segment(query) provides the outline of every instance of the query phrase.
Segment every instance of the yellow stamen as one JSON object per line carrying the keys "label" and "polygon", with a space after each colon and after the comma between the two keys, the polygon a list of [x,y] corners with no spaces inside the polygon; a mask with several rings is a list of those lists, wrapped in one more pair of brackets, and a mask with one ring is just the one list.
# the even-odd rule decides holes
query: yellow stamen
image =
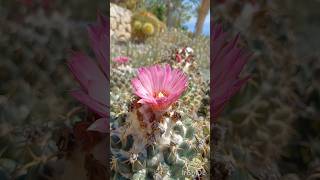
{"label": "yellow stamen", "polygon": [[161,92],[159,92],[157,96],[157,97],[161,98],[166,96]]}
{"label": "yellow stamen", "polygon": [[155,97],[158,98],[162,98],[167,96],[168,95],[164,92],[159,91],[161,92],[155,94]]}

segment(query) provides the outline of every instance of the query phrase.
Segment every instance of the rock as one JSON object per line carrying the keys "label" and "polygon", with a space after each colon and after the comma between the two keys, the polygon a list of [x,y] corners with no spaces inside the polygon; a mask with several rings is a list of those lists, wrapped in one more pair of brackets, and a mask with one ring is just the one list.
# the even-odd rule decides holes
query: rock
{"label": "rock", "polygon": [[117,41],[126,41],[130,40],[131,36],[131,20],[132,12],[129,10],[121,7],[113,3],[110,3],[110,36],[111,36]]}
{"label": "rock", "polygon": [[132,25],[128,24],[125,26],[125,30],[129,33],[131,32],[131,26]]}
{"label": "rock", "polygon": [[117,24],[115,20],[114,19],[110,19],[110,23],[111,31],[112,31],[116,30],[117,26]]}

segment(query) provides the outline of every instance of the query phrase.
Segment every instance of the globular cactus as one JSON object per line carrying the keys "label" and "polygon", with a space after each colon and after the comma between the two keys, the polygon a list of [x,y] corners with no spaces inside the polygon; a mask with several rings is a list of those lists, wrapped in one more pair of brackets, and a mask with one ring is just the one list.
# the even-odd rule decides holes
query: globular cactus
{"label": "globular cactus", "polygon": [[[182,75],[183,71],[179,71],[172,69],[169,64],[164,67],[158,66],[143,68],[138,70],[138,78],[132,80],[133,88],[139,97],[132,100],[127,113],[114,117],[111,121],[111,150],[113,155],[112,160],[113,179],[125,178],[132,179],[179,179],[183,178],[192,179],[196,177],[203,177],[208,175],[209,171],[208,159],[210,150],[209,145],[209,137],[210,131],[209,120],[192,116],[183,107],[191,108],[193,104],[187,104],[180,100],[167,102],[160,101],[156,104],[149,103],[148,99],[143,99],[144,95],[139,94],[140,88],[139,83],[145,83],[145,88],[147,79],[140,73],[157,69],[166,68],[166,72],[178,73],[176,78],[183,78],[179,80],[185,83],[188,78]],[[157,98],[170,97],[170,88],[164,91],[156,94]],[[180,93],[187,88],[177,80],[177,84],[180,84],[181,92],[179,88],[174,90]],[[170,86],[170,82],[167,86]]]}
{"label": "globular cactus", "polygon": [[147,38],[152,37],[164,31],[166,28],[165,24],[159,20],[156,16],[149,12],[145,11],[141,11],[134,14],[133,14],[131,22],[132,31],[132,35],[130,36],[134,39],[133,40],[141,41],[145,41]]}
{"label": "globular cactus", "polygon": [[132,98],[132,92],[130,83],[130,79],[133,78],[133,77],[135,73],[135,69],[129,64],[122,64],[118,62],[112,62],[111,65],[110,72],[112,75],[110,79],[110,97],[111,111],[110,111],[112,115],[115,115],[127,112],[128,110],[128,103]]}

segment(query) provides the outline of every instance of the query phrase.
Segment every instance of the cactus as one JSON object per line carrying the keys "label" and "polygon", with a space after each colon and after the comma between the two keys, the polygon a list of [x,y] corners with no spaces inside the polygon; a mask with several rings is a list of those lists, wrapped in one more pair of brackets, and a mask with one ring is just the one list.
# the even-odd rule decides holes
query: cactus
{"label": "cactus", "polygon": [[[194,59],[194,53],[186,54],[182,50],[188,47],[182,47],[179,51],[183,58],[180,62],[173,58],[177,53],[176,49],[168,49],[168,54],[161,57],[157,62],[156,58],[152,63],[159,64],[168,64],[175,69],[179,69],[188,76],[188,88],[178,101],[172,105],[166,113],[155,117],[155,122],[161,122],[154,125],[155,131],[151,130],[149,124],[141,124],[138,118],[147,118],[149,113],[140,113],[140,111],[144,112],[146,107],[138,103],[138,99],[133,95],[130,81],[134,76],[136,69],[134,67],[135,61],[142,61],[142,59],[133,59],[127,64],[112,63],[111,74],[111,126],[111,146],[113,154],[111,167],[113,167],[113,179],[119,179],[123,178],[132,179],[179,179],[183,178],[192,179],[198,176],[209,177],[209,136],[210,130],[208,113],[205,115],[197,113],[201,105],[207,110],[209,109],[209,102],[202,104],[204,95],[209,88],[208,84],[204,79],[197,62],[200,59]],[[159,133],[167,134],[160,137]],[[149,132],[146,136],[145,132]]]}
{"label": "cactus", "polygon": [[131,90],[130,80],[134,75],[134,68],[133,68],[129,65],[125,65],[125,64],[118,66],[120,65],[116,63],[112,63],[112,67],[110,68],[112,76],[111,75],[110,88],[110,93],[111,115],[121,114],[128,111],[128,102],[132,99]]}
{"label": "cactus", "polygon": [[[185,73],[189,75],[189,83],[190,81],[189,87],[185,94],[181,99],[181,104],[191,104],[187,107],[180,107],[185,108],[184,111],[194,115],[198,114],[199,110],[200,110],[200,106],[204,105],[205,107],[209,103],[204,103],[202,99],[209,98],[208,87],[209,89],[209,81],[204,78],[199,66],[196,58],[192,48],[188,47],[183,47],[181,48],[175,48],[171,49],[171,54],[169,52],[167,56],[163,56],[159,61],[154,62],[164,64],[169,63],[172,67],[182,69]],[[201,115],[207,115],[208,109]]]}
{"label": "cactus", "polygon": [[[118,44],[111,38],[111,57],[126,56],[130,58],[129,62],[125,64],[120,64],[115,62],[111,62],[111,75],[110,79],[111,99],[111,137],[112,159],[111,161],[112,173],[111,179],[182,179],[209,178],[210,174],[209,161],[209,154],[210,150],[209,141],[210,128],[208,108],[209,110],[209,101],[204,99],[205,96],[208,100],[208,91],[209,87],[208,78],[204,78],[204,70],[208,70],[209,58],[209,38],[200,36],[192,38],[185,32],[176,29],[159,33],[155,25],[154,27],[155,34],[143,40],[144,43],[137,43],[133,41],[122,44]],[[178,69],[188,77],[188,87],[177,101],[170,106],[163,114],[154,116],[153,125],[154,129],[150,128],[151,124],[148,119],[149,115],[156,114],[154,111],[148,112],[148,106],[137,103],[140,99],[133,94],[134,90],[131,84],[131,80],[136,76],[136,72],[139,67],[149,66],[156,64],[162,66],[169,64],[171,68]],[[141,19],[132,22],[132,29],[142,29],[145,20]],[[183,58],[179,61],[174,58],[177,53]],[[165,93],[157,93],[158,96],[165,96]],[[149,14],[140,13],[141,18]],[[206,113],[199,113],[199,108]],[[150,20],[146,22],[154,25]],[[161,132],[166,135],[160,136]],[[189,51],[192,47],[193,52]]]}
{"label": "cactus", "polygon": [[[178,101],[179,105],[176,102],[164,111],[158,111],[158,108],[151,108],[147,105],[138,103],[139,99],[134,98],[131,102],[127,112],[124,116],[120,116],[113,118],[111,136],[112,162],[113,178],[152,179],[165,179],[170,178],[174,179],[187,178],[191,179],[202,176],[208,175],[209,137],[209,120],[192,116],[181,107],[185,106],[190,108],[192,105]],[[162,96],[166,94],[159,94]]]}
{"label": "cactus", "polygon": [[159,20],[156,16],[149,12],[145,11],[141,11],[134,14],[133,14],[131,23],[132,29],[132,36],[133,40],[140,41],[145,41],[147,38],[152,37],[159,33],[164,31],[166,27],[164,23]]}
{"label": "cactus", "polygon": [[[130,77],[133,77],[133,69],[130,64],[124,65],[115,64],[111,70],[112,74],[111,79],[111,114],[113,117],[111,123],[111,146],[113,154],[112,162],[113,172],[113,178],[152,179],[164,179],[168,178],[177,179],[184,177],[191,179],[198,176],[209,176],[208,159],[210,149],[209,146],[209,135],[210,131],[209,124],[209,116],[198,116],[197,111],[201,105],[209,109],[209,103],[201,104],[202,94],[204,94],[204,89],[208,89],[208,84],[201,80],[202,84],[197,82],[202,79],[200,74],[194,73],[199,71],[195,61],[178,63],[178,61],[168,60],[166,62],[176,69],[180,69],[189,76],[189,86],[184,95],[161,117],[157,117],[154,121],[159,123],[154,128],[158,129],[154,133],[149,124],[141,124],[140,116],[140,111],[147,111],[141,105],[137,103],[137,99],[132,95],[132,90],[127,86],[130,86]],[[160,137],[159,132],[167,135],[154,140],[152,139],[156,137]],[[165,60],[160,64],[165,64]],[[198,78],[192,78],[193,76]]]}

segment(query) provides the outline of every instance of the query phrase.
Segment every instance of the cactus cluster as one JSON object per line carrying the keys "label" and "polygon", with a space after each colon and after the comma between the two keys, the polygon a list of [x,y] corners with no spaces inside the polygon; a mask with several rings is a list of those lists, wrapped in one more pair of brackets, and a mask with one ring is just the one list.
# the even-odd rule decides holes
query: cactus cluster
{"label": "cactus cluster", "polygon": [[[175,179],[187,178],[192,179],[196,177],[205,176],[209,174],[209,164],[208,160],[210,148],[209,147],[209,120],[196,116],[191,116],[189,111],[184,111],[193,107],[193,103],[188,103],[182,99],[173,105],[170,110],[162,114],[150,112],[147,107],[138,103],[136,98],[133,98],[129,105],[127,113],[123,113],[113,118],[111,122],[112,126],[111,136],[112,162],[113,178],[116,179],[123,177],[130,179],[166,179],[170,178]],[[152,121],[146,118],[153,117]],[[183,96],[191,95],[187,93]]]}
{"label": "cactus cluster", "polygon": [[132,31],[132,35],[131,36],[133,40],[140,41],[145,41],[147,38],[152,37],[158,34],[159,33],[164,31],[166,27],[164,23],[159,20],[156,16],[149,12],[145,11],[140,11],[133,14],[131,22]]}
{"label": "cactus cluster", "polygon": [[[202,76],[195,59],[179,62],[175,59],[169,58],[174,56],[177,52],[183,53],[179,51],[172,51],[171,55],[165,56],[159,61],[154,61],[154,63],[161,64],[168,64],[175,69],[181,69],[188,77],[188,88],[181,98],[176,102],[164,113],[158,113],[151,110],[145,105],[138,103],[138,98],[133,95],[130,81],[136,72],[131,63],[124,65],[115,64],[111,70],[113,74],[110,79],[111,81],[111,93],[119,98],[111,97],[111,104],[118,104],[113,108],[111,105],[111,139],[112,159],[111,163],[113,179],[119,179],[123,178],[132,179],[192,179],[198,177],[209,177],[209,156],[210,148],[209,144],[210,126],[208,113],[205,115],[198,113],[200,106],[205,106],[207,111],[209,108],[209,103],[201,104],[209,87]],[[120,88],[120,82],[124,83]]]}
{"label": "cactus cluster", "polygon": [[124,65],[119,65],[116,63],[112,63],[112,67],[110,69],[111,75],[112,73],[110,84],[110,93],[111,115],[115,115],[124,113],[128,111],[128,104],[129,102],[132,98],[132,91],[130,81],[133,77],[135,73],[135,69],[128,65],[122,64]]}
{"label": "cactus cluster", "polygon": [[185,113],[181,113],[175,106],[167,113],[159,117],[156,114],[154,121],[158,123],[157,126],[154,124],[143,123],[145,115],[141,115],[141,111],[146,111],[144,106],[139,105],[136,101],[133,101],[131,111],[123,117],[117,117],[113,123],[111,137],[111,146],[113,155],[112,162],[113,177],[116,179],[123,177],[135,179],[166,179],[170,178],[177,179],[188,177],[187,178],[191,179],[198,176],[203,176],[208,173],[208,169],[209,139],[209,122],[198,119],[192,119]]}

